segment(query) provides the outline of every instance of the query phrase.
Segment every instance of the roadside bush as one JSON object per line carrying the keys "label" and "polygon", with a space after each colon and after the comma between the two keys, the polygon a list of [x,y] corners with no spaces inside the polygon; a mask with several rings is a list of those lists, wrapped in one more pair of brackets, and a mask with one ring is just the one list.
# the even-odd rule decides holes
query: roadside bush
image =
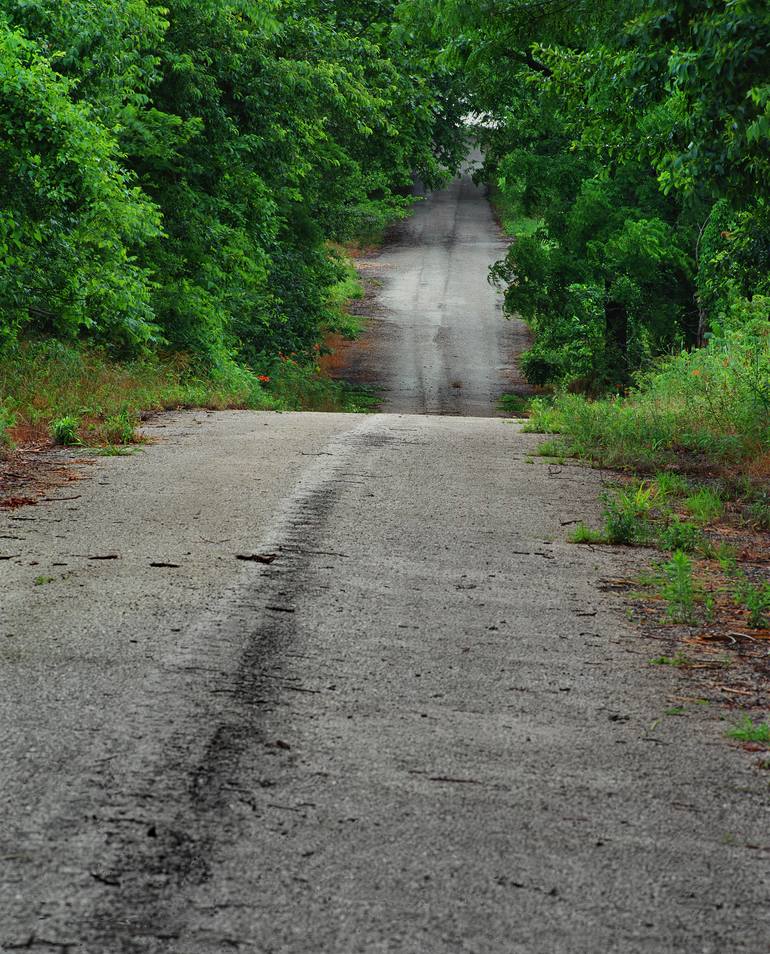
{"label": "roadside bush", "polygon": [[649,470],[671,464],[726,464],[749,460],[770,448],[770,298],[756,297],[752,303],[740,302],[735,310],[752,315],[750,320],[710,340],[709,346],[662,360],[653,370],[638,377],[636,386],[627,396],[594,401],[573,395],[561,395],[554,404],[574,453],[603,464]]}

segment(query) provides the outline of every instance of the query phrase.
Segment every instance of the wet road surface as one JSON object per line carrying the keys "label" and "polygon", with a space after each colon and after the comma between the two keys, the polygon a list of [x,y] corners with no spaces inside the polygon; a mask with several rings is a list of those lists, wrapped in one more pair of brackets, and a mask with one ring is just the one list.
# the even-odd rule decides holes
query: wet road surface
{"label": "wet road surface", "polygon": [[516,356],[529,345],[529,333],[523,321],[502,319],[502,293],[488,282],[489,267],[505,255],[507,243],[495,221],[484,189],[472,183],[472,169],[481,161],[478,153],[468,164],[465,174],[445,188],[417,200],[412,216],[391,230],[382,249],[366,260],[364,274],[376,282],[372,319],[362,339],[344,346],[336,369],[339,377],[374,388],[382,398],[381,408],[384,412],[474,416],[495,416],[499,397],[506,392],[532,393],[516,366]]}

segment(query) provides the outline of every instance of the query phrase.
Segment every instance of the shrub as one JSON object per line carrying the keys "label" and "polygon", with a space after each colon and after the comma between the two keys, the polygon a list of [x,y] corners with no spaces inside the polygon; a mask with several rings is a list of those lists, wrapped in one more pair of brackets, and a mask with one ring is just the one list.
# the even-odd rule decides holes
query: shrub
{"label": "shrub", "polygon": [[700,547],[703,541],[703,535],[700,529],[691,522],[682,521],[676,514],[667,525],[661,529],[658,535],[658,541],[664,549],[672,551],[680,551],[691,553]]}
{"label": "shrub", "polygon": [[667,465],[720,465],[749,460],[770,450],[770,299],[756,295],[752,303],[734,307],[747,321],[711,340],[707,347],[663,359],[650,371],[638,377],[636,385],[628,396],[593,401],[574,395],[562,395],[555,401],[555,411],[575,454],[609,466],[620,466],[649,471]]}
{"label": "shrub", "polygon": [[78,432],[80,425],[80,420],[73,416],[65,416],[51,421],[50,428],[51,435],[56,443],[64,445],[73,445],[81,443]]}

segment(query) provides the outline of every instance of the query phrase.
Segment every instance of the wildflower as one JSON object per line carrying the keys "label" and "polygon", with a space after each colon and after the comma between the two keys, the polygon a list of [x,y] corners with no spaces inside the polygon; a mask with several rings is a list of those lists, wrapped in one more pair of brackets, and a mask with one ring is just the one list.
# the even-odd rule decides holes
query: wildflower
{"label": "wildflower", "polygon": [[258,375],[258,380],[264,383],[266,383],[270,381],[270,377],[267,375],[262,374]]}

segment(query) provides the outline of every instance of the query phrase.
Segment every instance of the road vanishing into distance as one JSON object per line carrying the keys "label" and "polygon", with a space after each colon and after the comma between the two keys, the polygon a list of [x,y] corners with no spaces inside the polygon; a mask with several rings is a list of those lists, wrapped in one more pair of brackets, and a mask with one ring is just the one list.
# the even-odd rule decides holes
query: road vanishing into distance
{"label": "road vanishing into distance", "polygon": [[523,320],[502,320],[502,296],[488,281],[489,267],[505,255],[507,244],[496,225],[490,205],[470,178],[473,168],[481,162],[481,153],[474,153],[463,176],[415,206],[413,215],[390,231],[385,249],[365,264],[364,275],[379,288],[367,335],[342,348],[341,378],[375,388],[382,398],[382,411],[395,413],[492,417],[500,397],[505,392],[530,393],[514,358],[529,345],[529,335]]}
{"label": "road vanishing into distance", "polygon": [[[383,281],[369,352],[390,355],[381,375],[387,413],[371,415],[194,412],[164,415],[146,428],[152,443],[135,455],[82,465],[83,476],[36,505],[0,512],[0,891],[0,951],[42,954],[564,954],[766,954],[770,948],[770,834],[767,778],[723,738],[724,724],[707,706],[689,707],[685,718],[664,716],[685,690],[679,672],[648,665],[662,645],[643,639],[628,621],[615,585],[643,564],[639,553],[565,543],[572,521],[597,519],[600,474],[533,456],[541,439],[494,415],[497,396],[515,380],[513,347],[524,332],[500,319],[498,296],[484,274],[503,246],[485,198],[466,178],[419,203],[413,219],[374,260]],[[361,371],[366,342],[350,358]]]}

